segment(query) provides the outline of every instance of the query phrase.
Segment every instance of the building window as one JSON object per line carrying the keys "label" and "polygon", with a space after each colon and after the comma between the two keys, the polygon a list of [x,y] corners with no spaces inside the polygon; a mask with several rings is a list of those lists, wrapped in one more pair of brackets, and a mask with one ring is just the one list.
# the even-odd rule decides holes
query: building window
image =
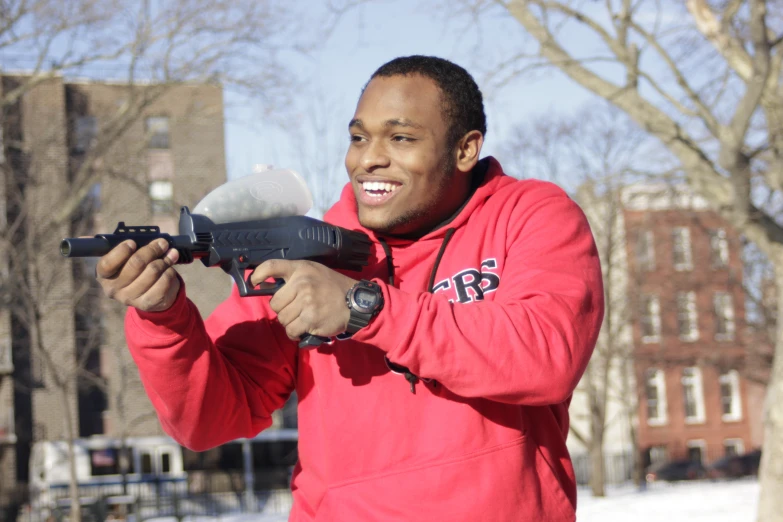
{"label": "building window", "polygon": [[692,270],[692,256],[690,231],[688,227],[675,227],[672,234],[673,240],[673,262],[675,270],[680,271],[687,271]]}
{"label": "building window", "polygon": [[95,476],[118,475],[120,472],[117,448],[105,448],[101,449],[89,450],[91,469],[91,475]]}
{"label": "building window", "polygon": [[154,117],[148,117],[146,120],[145,130],[149,140],[149,148],[156,149],[169,149],[169,118],[164,116],[156,116]]}
{"label": "building window", "polygon": [[739,373],[735,370],[731,370],[721,374],[719,378],[722,420],[728,422],[734,422],[742,419],[742,412],[739,381]]}
{"label": "building window", "polygon": [[88,197],[90,201],[91,206],[95,211],[99,211],[101,208],[102,199],[101,198],[102,190],[102,186],[100,182],[93,184],[90,189],[88,193]]}
{"label": "building window", "polygon": [[691,440],[687,441],[687,457],[689,461],[695,462],[704,463],[704,459],[706,451],[706,442],[701,439],[697,440]]}
{"label": "building window", "polygon": [[728,439],[724,440],[723,444],[724,448],[725,456],[730,457],[744,454],[744,443],[742,439]]}
{"label": "building window", "polygon": [[[0,229],[5,229],[7,226],[7,197],[0,197]],[[7,270],[8,268],[7,263],[0,263],[0,270]],[[3,271],[2,275],[7,275],[7,273]]]}
{"label": "building window", "polygon": [[147,155],[148,179],[152,181],[159,180],[170,180],[174,179],[174,169],[172,151],[168,150],[159,149],[157,150],[150,150]]}
{"label": "building window", "polygon": [[640,270],[650,272],[655,270],[655,260],[654,237],[652,230],[644,230],[638,232],[636,247],[636,256],[638,265]]}
{"label": "building window", "polygon": [[161,465],[160,474],[171,474],[171,453],[167,452],[163,452],[161,455]]}
{"label": "building window", "polygon": [[668,460],[668,456],[667,447],[664,445],[657,446],[652,446],[648,449],[649,455],[649,460],[650,464],[656,464],[665,462]]}
{"label": "building window", "polygon": [[33,437],[33,441],[43,441],[48,440],[47,435],[47,430],[46,426],[42,423],[38,422],[39,423],[34,423],[32,433]]}
{"label": "building window", "polygon": [[141,454],[141,473],[145,475],[151,474],[154,472],[153,467],[152,454],[147,451],[143,451]]}
{"label": "building window", "polygon": [[12,407],[6,409],[4,416],[0,416],[0,443],[15,443],[17,439],[15,431],[15,426],[14,409]]}
{"label": "building window", "polygon": [[731,294],[724,292],[719,292],[714,295],[713,300],[715,314],[716,326],[715,336],[716,340],[725,341],[734,339],[735,326],[733,302]]}
{"label": "building window", "polygon": [[160,180],[150,182],[149,187],[149,194],[151,202],[153,214],[168,214],[172,212],[174,206],[173,203],[173,185],[172,181]]}
{"label": "building window", "polygon": [[686,423],[701,423],[705,422],[705,415],[702,376],[700,369],[695,367],[689,367],[683,369],[682,379],[684,403],[685,407],[685,419]]}
{"label": "building window", "polygon": [[645,371],[645,395],[647,407],[647,421],[649,425],[664,425],[667,421],[667,408],[666,395],[665,376],[663,370],[651,368]]}
{"label": "building window", "polygon": [[643,295],[641,298],[641,334],[643,343],[654,343],[660,341],[660,331],[661,327],[660,312],[660,308],[658,296],[654,295]]}
{"label": "building window", "polygon": [[678,332],[681,340],[691,342],[695,341],[699,338],[699,334],[697,320],[696,303],[695,292],[681,292],[677,294],[677,312]]}
{"label": "building window", "polygon": [[729,249],[727,235],[725,229],[718,229],[710,232],[710,242],[711,262],[712,268],[723,268],[727,266],[729,261]]}
{"label": "building window", "polygon": [[6,336],[4,339],[0,340],[0,374],[10,373],[13,372],[14,366],[13,367],[12,345],[10,336]]}
{"label": "building window", "polygon": [[29,355],[30,359],[31,385],[34,388],[43,388],[46,386],[45,375],[46,375],[45,368],[45,362],[43,356],[40,355],[36,349]]}
{"label": "building window", "polygon": [[75,153],[85,153],[91,148],[97,135],[97,119],[93,116],[84,115],[75,117],[73,121],[73,142],[72,151]]}

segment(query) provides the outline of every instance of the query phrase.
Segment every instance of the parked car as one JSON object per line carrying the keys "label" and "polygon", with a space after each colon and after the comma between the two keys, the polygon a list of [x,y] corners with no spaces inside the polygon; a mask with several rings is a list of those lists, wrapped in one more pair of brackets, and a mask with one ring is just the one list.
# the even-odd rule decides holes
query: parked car
{"label": "parked car", "polygon": [[647,468],[645,476],[648,483],[659,481],[679,481],[700,479],[706,477],[706,469],[700,461],[685,459],[655,464]]}
{"label": "parked car", "polygon": [[717,460],[708,467],[707,474],[710,478],[716,479],[721,478],[738,478],[748,476],[757,475],[761,457],[761,450],[756,450],[740,455],[727,456]]}

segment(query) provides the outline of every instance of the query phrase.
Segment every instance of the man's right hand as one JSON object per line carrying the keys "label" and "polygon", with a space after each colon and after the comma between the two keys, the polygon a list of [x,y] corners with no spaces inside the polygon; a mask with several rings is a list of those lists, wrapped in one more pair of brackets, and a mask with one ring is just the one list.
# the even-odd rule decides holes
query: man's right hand
{"label": "man's right hand", "polygon": [[180,280],[173,266],[178,260],[179,255],[176,249],[169,249],[168,243],[163,239],[158,239],[136,251],[136,245],[132,240],[124,241],[99,259],[96,269],[96,277],[106,296],[128,306],[132,306],[143,311],[153,312],[167,310],[175,302],[180,286]]}

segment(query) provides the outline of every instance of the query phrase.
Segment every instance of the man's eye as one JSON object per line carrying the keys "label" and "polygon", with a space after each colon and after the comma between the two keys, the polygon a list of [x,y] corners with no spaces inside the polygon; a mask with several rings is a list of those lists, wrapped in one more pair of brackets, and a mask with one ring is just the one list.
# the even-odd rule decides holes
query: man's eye
{"label": "man's eye", "polygon": [[407,136],[396,135],[392,137],[393,141],[406,142],[410,142],[415,141],[415,139]]}
{"label": "man's eye", "polygon": [[351,135],[350,137],[350,141],[353,142],[357,142],[362,141],[365,139],[361,136],[357,135]]}

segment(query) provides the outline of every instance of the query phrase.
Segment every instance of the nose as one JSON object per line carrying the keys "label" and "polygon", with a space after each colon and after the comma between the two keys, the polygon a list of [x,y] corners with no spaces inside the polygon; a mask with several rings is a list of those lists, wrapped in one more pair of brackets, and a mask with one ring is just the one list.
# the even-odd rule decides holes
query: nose
{"label": "nose", "polygon": [[388,152],[381,140],[370,140],[367,144],[363,151],[360,159],[360,163],[363,169],[368,172],[371,172],[376,169],[388,167],[390,163]]}

